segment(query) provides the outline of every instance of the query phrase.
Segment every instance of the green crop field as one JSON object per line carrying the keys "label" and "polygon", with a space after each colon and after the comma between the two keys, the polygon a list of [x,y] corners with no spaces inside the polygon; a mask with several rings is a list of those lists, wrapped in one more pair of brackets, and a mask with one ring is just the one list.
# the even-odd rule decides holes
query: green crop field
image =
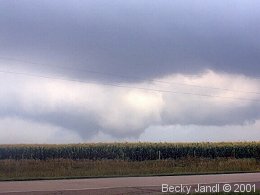
{"label": "green crop field", "polygon": [[95,177],[114,176],[163,175],[190,174],[205,173],[242,172],[253,172],[260,171],[260,142],[245,142],[241,143],[116,143],[84,144],[62,145],[0,145],[0,180],[49,178]]}
{"label": "green crop field", "polygon": [[243,143],[171,143],[131,143],[91,144],[61,145],[0,145],[0,159],[14,159],[18,160],[23,159],[33,159],[37,160],[56,159],[71,159],[75,160],[82,159],[96,160],[109,159],[139,161],[163,159],[176,159],[189,157],[208,158],[226,157],[235,158],[253,158],[260,159],[260,142],[245,142]]}

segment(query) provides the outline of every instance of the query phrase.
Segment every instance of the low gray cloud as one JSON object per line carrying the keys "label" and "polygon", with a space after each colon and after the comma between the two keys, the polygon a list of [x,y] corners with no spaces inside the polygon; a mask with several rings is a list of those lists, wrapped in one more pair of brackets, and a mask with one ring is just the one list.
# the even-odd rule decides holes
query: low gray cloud
{"label": "low gray cloud", "polygon": [[212,126],[199,126],[193,125],[183,126],[179,125],[169,126],[152,126],[145,130],[139,139],[140,141],[159,142],[157,141],[178,142],[211,142],[244,141],[260,141],[259,127],[260,129],[260,122],[259,120],[255,122],[257,123],[240,126],[241,125]]}
{"label": "low gray cloud", "polygon": [[[14,120],[14,130],[21,124],[32,134],[32,129],[39,124],[39,132],[48,129],[49,136],[63,133],[66,141],[71,135],[74,140],[88,140],[100,136],[118,139],[137,139],[153,126],[164,127],[187,126],[223,128],[232,125],[240,128],[259,121],[260,115],[259,95],[260,61],[260,22],[260,2],[238,0],[224,1],[160,0],[134,0],[128,1],[114,0],[76,1],[64,0],[11,0],[0,2],[0,127],[0,134],[4,132],[5,127]],[[156,82],[157,78],[167,82]],[[153,90],[143,90],[139,88],[148,88]],[[72,82],[77,80],[82,82]]]}
{"label": "low gray cloud", "polygon": [[[179,82],[183,80],[202,85],[213,83],[217,80],[221,81],[216,87],[227,87],[232,91],[205,89],[202,94],[201,90],[193,91],[188,87],[186,89],[182,87],[166,86],[156,83],[137,83],[130,85],[128,83],[128,88],[111,86],[106,86],[99,84],[80,83],[61,80],[45,79],[40,79],[36,77],[13,77],[13,75],[5,75],[1,80],[0,107],[1,105],[0,118],[19,118],[23,120],[47,124],[74,132],[83,138],[88,140],[96,136],[101,133],[117,138],[137,138],[149,127],[155,125],[183,125],[212,126],[241,125],[254,124],[260,117],[259,109],[260,111],[259,94],[240,92],[234,91],[238,85],[241,90],[259,91],[259,82],[253,79],[239,75],[221,74],[210,71],[198,78],[190,78],[183,75],[173,75],[161,79],[170,82]],[[150,89],[158,89],[170,91],[175,91],[178,93],[171,93],[142,90],[139,88]],[[199,96],[201,94],[209,95],[213,97]],[[184,93],[188,92],[193,92],[189,95]]]}
{"label": "low gray cloud", "polygon": [[[115,0],[109,1],[99,0],[95,1],[41,0],[34,1],[30,0],[13,1],[0,1],[0,55],[45,64],[40,70],[47,70],[48,72],[78,78],[102,80],[104,76],[106,81],[112,77],[106,75],[92,75],[81,69],[94,70],[119,74],[135,76],[139,79],[120,78],[116,80],[124,81],[143,80],[158,77],[176,72],[196,74],[207,69],[232,73],[239,73],[251,76],[260,76],[259,62],[260,42],[259,38],[260,28],[259,20],[260,16],[259,11],[260,5],[259,1],[244,1],[240,0],[224,1],[171,1],[167,0],[159,1],[141,0],[125,1]],[[39,65],[32,65],[17,63],[16,66],[30,66],[30,69],[39,69]],[[70,70],[55,68],[56,65],[60,66],[71,67]]]}
{"label": "low gray cloud", "polygon": [[37,144],[42,143],[44,144],[49,143],[55,144],[64,143],[76,143],[83,142],[83,139],[74,132],[47,124],[43,123],[35,122],[31,120],[24,120],[18,117],[7,117],[3,118],[0,118],[0,143],[3,144],[27,143],[33,143]]}

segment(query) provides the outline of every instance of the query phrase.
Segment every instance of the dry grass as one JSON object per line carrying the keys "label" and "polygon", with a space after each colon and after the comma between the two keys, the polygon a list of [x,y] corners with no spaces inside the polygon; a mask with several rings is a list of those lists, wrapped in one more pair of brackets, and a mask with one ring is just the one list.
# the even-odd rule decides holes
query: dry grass
{"label": "dry grass", "polygon": [[133,161],[113,160],[75,160],[65,159],[43,160],[0,160],[0,180],[15,179],[38,178],[83,177],[121,176],[142,175],[159,174],[182,174],[189,173],[222,172],[231,172],[254,171],[260,171],[260,164],[259,160],[253,159],[244,159],[222,158],[213,159],[205,158],[184,158],[186,159],[168,160]]}

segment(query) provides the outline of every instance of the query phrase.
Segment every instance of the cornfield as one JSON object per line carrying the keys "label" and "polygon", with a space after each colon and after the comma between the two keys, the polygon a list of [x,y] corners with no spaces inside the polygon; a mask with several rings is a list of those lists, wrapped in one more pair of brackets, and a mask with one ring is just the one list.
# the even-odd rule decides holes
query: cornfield
{"label": "cornfield", "polygon": [[96,160],[108,159],[119,160],[140,161],[162,159],[175,159],[191,157],[206,158],[216,158],[221,157],[230,158],[253,158],[260,159],[260,142],[242,142],[237,143],[109,143],[87,144],[56,145],[0,145],[0,159],[13,159],[17,160],[26,159],[42,160],[55,159],[66,159],[79,160],[81,159]]}

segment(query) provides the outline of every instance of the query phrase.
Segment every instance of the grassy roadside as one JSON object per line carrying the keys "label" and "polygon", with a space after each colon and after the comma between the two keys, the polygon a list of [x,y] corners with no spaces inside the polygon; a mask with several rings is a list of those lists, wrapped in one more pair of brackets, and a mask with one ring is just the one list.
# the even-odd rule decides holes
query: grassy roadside
{"label": "grassy roadside", "polygon": [[184,159],[168,160],[131,161],[117,160],[76,160],[64,159],[42,160],[0,160],[0,180],[18,180],[35,179],[68,178],[94,177],[137,176],[160,175],[170,175],[212,173],[249,172],[260,171],[260,162],[254,158],[246,159],[222,158],[211,159],[209,158],[182,158]]}

